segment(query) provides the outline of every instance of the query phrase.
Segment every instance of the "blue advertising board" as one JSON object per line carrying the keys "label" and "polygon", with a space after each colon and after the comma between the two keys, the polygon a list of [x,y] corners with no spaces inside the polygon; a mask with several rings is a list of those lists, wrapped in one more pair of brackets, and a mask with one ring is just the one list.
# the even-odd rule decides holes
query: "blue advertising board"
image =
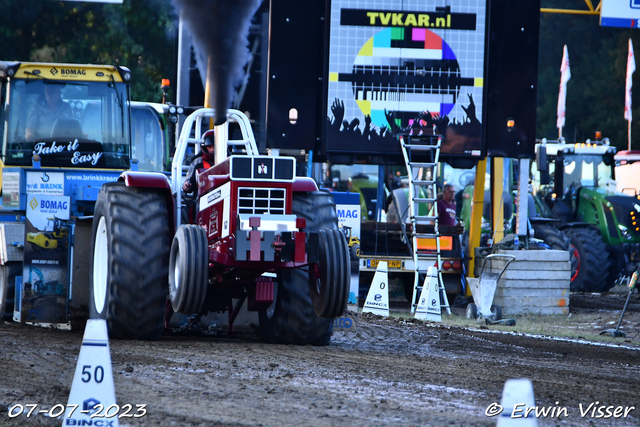
{"label": "blue advertising board", "polygon": [[602,0],[602,3],[600,19],[600,26],[606,26],[632,28],[640,28],[640,0]]}

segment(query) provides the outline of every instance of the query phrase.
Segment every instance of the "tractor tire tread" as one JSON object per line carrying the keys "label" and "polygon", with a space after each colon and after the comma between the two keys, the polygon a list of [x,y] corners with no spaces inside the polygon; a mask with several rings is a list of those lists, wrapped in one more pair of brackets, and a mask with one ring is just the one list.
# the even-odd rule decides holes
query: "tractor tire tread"
{"label": "tractor tire tread", "polygon": [[[259,312],[260,330],[262,340],[269,343],[322,346],[330,343],[333,327],[333,320],[316,315],[309,290],[309,271],[300,269],[283,269],[279,274],[273,309],[264,310]],[[338,221],[332,194],[325,192],[312,192],[308,193],[293,193],[292,213],[298,217],[306,219],[306,232],[315,232],[325,229],[332,229],[338,231]]]}
{"label": "tractor tire tread", "polygon": [[599,232],[595,230],[587,228],[571,228],[564,231],[565,235],[567,235],[578,252],[580,257],[580,265],[578,275],[571,284],[571,291],[576,292],[599,292],[606,287],[609,274],[609,261],[607,257],[602,259],[603,254],[608,255],[605,244]]}
{"label": "tractor tire tread", "polygon": [[104,184],[99,194],[96,210],[103,206],[109,212],[99,213],[108,217],[107,224],[112,238],[110,244],[110,258],[108,278],[107,322],[111,338],[155,340],[160,337],[164,324],[164,313],[168,288],[167,283],[170,236],[169,216],[165,197],[156,190],[128,187],[121,183]]}

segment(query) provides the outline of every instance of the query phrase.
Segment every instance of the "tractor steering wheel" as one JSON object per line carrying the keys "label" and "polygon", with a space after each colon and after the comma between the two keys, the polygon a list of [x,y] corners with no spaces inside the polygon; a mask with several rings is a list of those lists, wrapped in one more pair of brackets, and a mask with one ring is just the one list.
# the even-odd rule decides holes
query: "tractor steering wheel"
{"label": "tractor steering wheel", "polygon": [[577,188],[576,181],[573,181],[570,185],[566,192],[564,196],[564,199],[568,200],[572,200],[576,198],[577,190]]}

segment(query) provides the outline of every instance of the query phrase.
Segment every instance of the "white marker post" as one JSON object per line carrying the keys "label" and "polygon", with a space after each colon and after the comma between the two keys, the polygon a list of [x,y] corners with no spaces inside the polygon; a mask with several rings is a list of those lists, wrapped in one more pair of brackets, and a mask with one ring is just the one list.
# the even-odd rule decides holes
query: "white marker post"
{"label": "white marker post", "polygon": [[388,278],[387,261],[380,261],[378,265],[371,285],[363,308],[362,313],[372,313],[383,316],[389,317],[389,305],[388,282]]}
{"label": "white marker post", "polygon": [[[99,425],[118,427],[119,421],[120,409],[116,402],[115,392],[110,354],[106,321],[101,319],[91,319],[87,322],[80,351],[66,411],[62,426]],[[95,422],[101,420],[100,424]],[[89,420],[93,424],[88,424]]]}
{"label": "white marker post", "polygon": [[498,419],[496,427],[538,427],[538,422],[534,412],[529,413],[528,418],[526,415],[526,409],[535,407],[535,402],[532,382],[528,379],[508,379],[504,386],[501,402],[503,410]]}
{"label": "white marker post", "polygon": [[439,291],[438,273],[436,268],[432,266],[428,268],[428,272],[424,282],[414,317],[417,319],[441,322],[441,307]]}

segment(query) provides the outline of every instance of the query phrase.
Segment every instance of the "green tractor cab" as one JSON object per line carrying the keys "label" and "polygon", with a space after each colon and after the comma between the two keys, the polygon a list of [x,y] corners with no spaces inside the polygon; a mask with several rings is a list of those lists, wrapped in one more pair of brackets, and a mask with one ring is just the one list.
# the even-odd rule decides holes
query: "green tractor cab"
{"label": "green tractor cab", "polygon": [[553,225],[571,239],[577,264],[571,286],[571,291],[584,292],[604,292],[613,287],[620,278],[631,275],[640,261],[640,201],[638,197],[617,191],[614,156],[616,151],[606,138],[601,141],[567,144],[562,141],[543,141],[536,145],[536,161],[533,165],[533,190],[539,215],[553,219]]}

